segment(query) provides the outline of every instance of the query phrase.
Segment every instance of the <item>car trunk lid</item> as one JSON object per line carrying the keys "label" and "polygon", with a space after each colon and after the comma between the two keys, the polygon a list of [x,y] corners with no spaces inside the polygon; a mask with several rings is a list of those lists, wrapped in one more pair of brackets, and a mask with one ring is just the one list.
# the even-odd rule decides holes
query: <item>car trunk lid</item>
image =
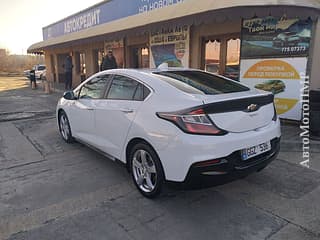
{"label": "car trunk lid", "polygon": [[258,93],[248,95],[248,91],[246,94],[242,93],[238,93],[214,95],[207,95],[203,96],[204,110],[209,116],[216,126],[229,132],[244,132],[257,129],[268,125],[273,120],[275,112],[273,103],[274,97],[272,94]]}

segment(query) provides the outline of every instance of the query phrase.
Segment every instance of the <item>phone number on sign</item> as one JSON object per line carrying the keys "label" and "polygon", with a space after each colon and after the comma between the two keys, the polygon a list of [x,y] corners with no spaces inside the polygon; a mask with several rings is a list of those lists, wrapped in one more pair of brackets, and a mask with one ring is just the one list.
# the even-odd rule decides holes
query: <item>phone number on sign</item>
{"label": "phone number on sign", "polygon": [[282,53],[297,53],[306,52],[307,50],[308,49],[304,46],[294,46],[292,47],[283,47],[282,49]]}

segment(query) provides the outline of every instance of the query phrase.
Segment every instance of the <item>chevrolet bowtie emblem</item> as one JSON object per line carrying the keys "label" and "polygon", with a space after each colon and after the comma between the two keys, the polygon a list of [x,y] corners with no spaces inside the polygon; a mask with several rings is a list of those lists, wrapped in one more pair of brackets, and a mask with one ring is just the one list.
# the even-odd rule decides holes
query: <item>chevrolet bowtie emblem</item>
{"label": "chevrolet bowtie emblem", "polygon": [[258,110],[258,105],[256,104],[252,104],[248,106],[247,109],[248,112],[253,112],[257,110]]}

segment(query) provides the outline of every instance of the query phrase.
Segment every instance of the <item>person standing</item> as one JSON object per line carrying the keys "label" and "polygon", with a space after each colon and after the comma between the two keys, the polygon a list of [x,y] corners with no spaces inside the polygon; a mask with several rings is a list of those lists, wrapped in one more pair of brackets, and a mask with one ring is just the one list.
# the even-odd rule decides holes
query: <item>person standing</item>
{"label": "person standing", "polygon": [[65,90],[71,90],[72,88],[72,70],[73,68],[72,59],[70,55],[68,55],[65,59],[63,66],[64,67],[65,75]]}
{"label": "person standing", "polygon": [[36,84],[36,79],[35,70],[34,67],[31,71],[30,69],[30,77],[29,75],[31,87],[32,89],[36,89],[37,85]]}
{"label": "person standing", "polygon": [[107,54],[108,55],[104,57],[102,61],[101,67],[101,71],[111,69],[116,69],[118,67],[117,64],[116,60],[113,54],[112,50],[109,50]]}

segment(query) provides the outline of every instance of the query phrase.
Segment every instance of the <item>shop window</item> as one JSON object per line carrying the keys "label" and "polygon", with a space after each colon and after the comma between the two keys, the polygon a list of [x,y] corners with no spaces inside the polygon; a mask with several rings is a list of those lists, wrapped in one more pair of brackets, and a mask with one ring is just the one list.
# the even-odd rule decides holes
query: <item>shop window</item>
{"label": "shop window", "polygon": [[81,52],[76,52],[75,57],[75,67],[76,73],[80,75],[80,78],[81,82],[85,80],[86,78],[86,70],[85,53]]}
{"label": "shop window", "polygon": [[142,48],[141,51],[141,62],[142,68],[149,68],[149,49],[147,48]]}
{"label": "shop window", "polygon": [[205,48],[205,70],[209,72],[215,73],[219,73],[220,65],[220,54],[221,44],[219,40],[211,40],[207,42]]}
{"label": "shop window", "polygon": [[143,46],[135,46],[131,48],[131,60],[130,67],[135,68],[149,68],[149,50],[147,47]]}
{"label": "shop window", "polygon": [[103,50],[99,50],[98,53],[98,67],[99,69],[102,63],[102,60],[104,55],[104,51]]}
{"label": "shop window", "polygon": [[124,41],[123,39],[119,39],[119,40],[110,41],[106,41],[104,47],[105,53],[106,55],[108,51],[111,50],[113,51],[113,55],[115,58],[117,65],[118,68],[123,68],[124,66]]}
{"label": "shop window", "polygon": [[227,49],[226,64],[224,76],[225,74],[225,76],[235,80],[239,80],[239,73],[240,53],[240,39],[238,38],[236,39],[229,39],[227,42]]}
{"label": "shop window", "polygon": [[79,54],[80,62],[80,73],[81,75],[85,75],[86,73],[86,66],[85,57],[85,53],[81,53]]}
{"label": "shop window", "polygon": [[104,54],[104,53],[103,49],[95,49],[97,50],[93,50],[93,57],[94,71],[95,73],[101,71],[101,67],[102,61]]}
{"label": "shop window", "polygon": [[[56,78],[56,66],[57,68],[56,63],[55,56],[51,54],[50,57],[51,73],[51,76],[53,76],[53,79],[52,79],[55,83],[57,79]],[[49,76],[50,74],[47,74],[46,77],[49,78],[50,78]]]}

